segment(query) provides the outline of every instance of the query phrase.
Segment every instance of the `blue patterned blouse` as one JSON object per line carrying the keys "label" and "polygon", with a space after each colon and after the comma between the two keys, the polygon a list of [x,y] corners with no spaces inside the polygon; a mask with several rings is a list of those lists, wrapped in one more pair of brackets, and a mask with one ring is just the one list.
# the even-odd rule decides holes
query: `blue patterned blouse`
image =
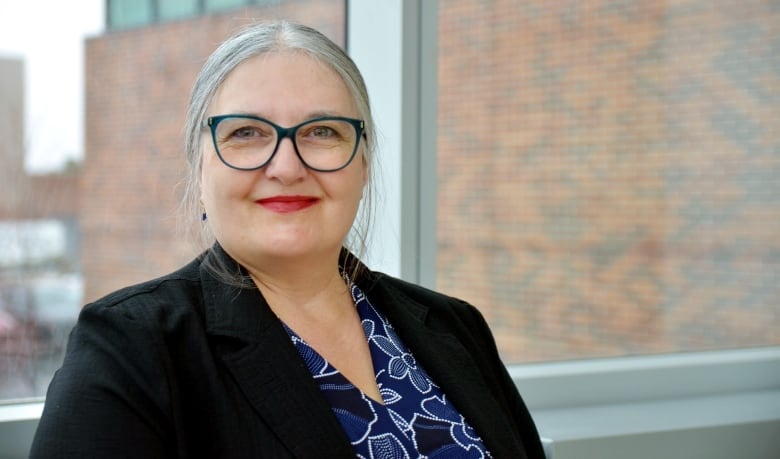
{"label": "blue patterned blouse", "polygon": [[351,292],[367,338],[376,374],[376,379],[384,404],[377,403],[352,384],[292,330],[285,325],[287,332],[340,422],[355,450],[357,457],[365,459],[430,458],[492,458],[480,438],[416,361],[387,320],[373,307],[360,289],[352,283]]}

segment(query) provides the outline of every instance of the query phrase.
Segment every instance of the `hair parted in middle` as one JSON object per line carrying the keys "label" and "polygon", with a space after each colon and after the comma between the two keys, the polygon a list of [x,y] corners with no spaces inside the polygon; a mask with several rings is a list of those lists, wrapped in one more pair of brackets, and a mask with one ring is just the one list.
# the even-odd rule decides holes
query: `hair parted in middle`
{"label": "hair parted in middle", "polygon": [[[342,48],[317,30],[305,25],[280,20],[251,24],[222,43],[208,58],[197,76],[192,89],[185,121],[185,154],[189,168],[181,205],[184,227],[198,251],[210,251],[213,247],[215,240],[206,223],[201,221],[200,201],[201,185],[201,170],[204,146],[202,133],[207,111],[218,89],[232,71],[249,58],[268,53],[302,53],[314,59],[332,70],[342,79],[365,126],[362,153],[367,169],[367,179],[358,215],[346,240],[344,246],[348,258],[364,256],[368,248],[370,227],[376,203],[378,172],[375,167],[376,135],[367,89],[361,73],[353,61]],[[205,258],[208,268],[222,280],[240,287],[254,287],[252,281],[234,270],[216,263],[217,257],[209,257],[207,253]],[[355,280],[360,274],[354,270],[348,274]],[[347,264],[354,265],[354,260],[347,260]]]}

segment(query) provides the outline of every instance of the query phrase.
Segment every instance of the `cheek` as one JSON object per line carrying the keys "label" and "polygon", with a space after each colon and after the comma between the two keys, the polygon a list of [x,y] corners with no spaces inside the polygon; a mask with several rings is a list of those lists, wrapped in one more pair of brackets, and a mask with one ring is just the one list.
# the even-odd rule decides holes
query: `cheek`
{"label": "cheek", "polygon": [[361,167],[359,172],[357,173],[350,179],[348,188],[344,193],[356,208],[363,197],[367,181],[367,170],[363,167]]}
{"label": "cheek", "polygon": [[215,190],[214,181],[215,181],[214,172],[215,165],[212,159],[209,155],[209,152],[205,152],[201,164],[201,170],[200,174],[201,178],[201,197],[205,204],[209,204],[212,200],[214,195],[213,191]]}
{"label": "cheek", "polygon": [[205,154],[201,171],[202,196],[206,199],[218,200],[238,196],[242,196],[250,192],[254,184],[255,178],[255,174],[248,172],[238,171],[225,166],[219,159],[213,151],[207,151]]}
{"label": "cheek", "polygon": [[362,184],[364,188],[368,183],[369,172],[368,163],[365,157],[366,156],[361,155],[360,160],[361,160],[362,176]]}

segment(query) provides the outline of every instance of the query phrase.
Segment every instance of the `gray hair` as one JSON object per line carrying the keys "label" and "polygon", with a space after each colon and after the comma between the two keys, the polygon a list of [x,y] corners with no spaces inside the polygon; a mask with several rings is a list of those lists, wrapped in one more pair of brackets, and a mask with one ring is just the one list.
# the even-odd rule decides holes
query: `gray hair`
{"label": "gray hair", "polygon": [[[185,123],[185,153],[189,168],[189,174],[186,180],[181,206],[185,228],[189,237],[199,251],[211,251],[216,240],[206,224],[200,222],[202,210],[200,202],[202,157],[204,148],[202,131],[207,110],[216,92],[232,70],[249,58],[271,52],[300,52],[312,57],[334,71],[342,79],[351,95],[360,117],[365,123],[365,145],[363,150],[368,172],[367,183],[359,213],[345,242],[345,251],[361,258],[367,251],[369,229],[375,204],[375,177],[374,159],[376,133],[371,112],[368,94],[362,75],[355,64],[342,48],[318,31],[308,26],[282,21],[253,24],[229,38],[218,47],[205,62],[193,85]],[[209,269],[221,279],[236,286],[249,287],[254,284],[234,269],[218,263],[218,257],[210,256],[203,257]],[[347,260],[345,270],[350,269],[351,279],[357,279],[356,260]]]}

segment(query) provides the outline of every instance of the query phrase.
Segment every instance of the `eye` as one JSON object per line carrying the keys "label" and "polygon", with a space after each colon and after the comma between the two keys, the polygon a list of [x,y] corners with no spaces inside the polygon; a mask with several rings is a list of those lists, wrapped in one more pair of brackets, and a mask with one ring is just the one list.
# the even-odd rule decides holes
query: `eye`
{"label": "eye", "polygon": [[247,138],[254,137],[262,135],[257,128],[250,126],[245,126],[234,130],[231,134],[231,137],[242,138]]}
{"label": "eye", "polygon": [[308,135],[318,138],[328,138],[333,137],[339,134],[332,128],[328,126],[320,125],[319,126],[315,126],[309,131]]}
{"label": "eye", "polygon": [[298,136],[299,140],[304,141],[332,144],[334,143],[349,142],[351,137],[353,137],[354,128],[348,123],[342,120],[334,119],[327,119],[323,120],[315,120],[303,126],[298,132]]}
{"label": "eye", "polygon": [[218,138],[225,142],[251,141],[252,142],[270,140],[274,138],[275,134],[275,130],[269,124],[259,120],[240,118],[236,117],[222,120],[218,126],[217,130]]}

